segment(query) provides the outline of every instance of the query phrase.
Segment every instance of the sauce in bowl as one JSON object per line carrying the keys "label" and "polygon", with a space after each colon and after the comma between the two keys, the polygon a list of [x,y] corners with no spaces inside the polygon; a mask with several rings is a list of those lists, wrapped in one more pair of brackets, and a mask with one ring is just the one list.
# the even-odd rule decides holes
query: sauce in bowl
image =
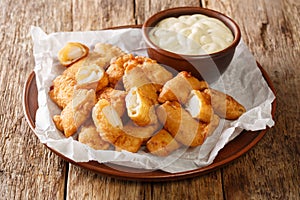
{"label": "sauce in bowl", "polygon": [[177,17],[170,17],[165,19],[161,21],[150,31],[149,36],[151,41],[155,44],[161,48],[171,52],[186,55],[198,55],[209,54],[217,52],[224,49],[229,46],[234,41],[234,37],[231,31],[224,23],[219,20],[215,18],[200,14],[194,14],[192,15],[184,15]]}

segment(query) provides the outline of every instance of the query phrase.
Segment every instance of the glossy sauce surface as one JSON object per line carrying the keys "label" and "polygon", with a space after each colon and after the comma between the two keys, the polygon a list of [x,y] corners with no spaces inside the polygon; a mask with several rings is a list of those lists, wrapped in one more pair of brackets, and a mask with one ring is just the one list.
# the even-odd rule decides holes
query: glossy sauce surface
{"label": "glossy sauce surface", "polygon": [[177,18],[173,17],[167,18],[159,22],[150,32],[150,38],[153,43],[165,50],[176,53],[186,55],[197,55],[210,54],[224,49],[229,46],[232,42],[234,38],[232,33],[230,29],[222,22],[218,19],[209,17],[205,15],[199,14],[195,14],[193,15],[183,15]]}

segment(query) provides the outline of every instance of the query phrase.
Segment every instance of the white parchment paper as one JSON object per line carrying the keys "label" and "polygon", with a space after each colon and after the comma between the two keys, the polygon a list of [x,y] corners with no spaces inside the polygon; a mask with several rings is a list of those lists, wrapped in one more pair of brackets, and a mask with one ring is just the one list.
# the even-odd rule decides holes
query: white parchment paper
{"label": "white parchment paper", "polygon": [[58,51],[69,41],[74,41],[83,43],[92,49],[96,43],[101,42],[116,45],[126,52],[146,56],[146,49],[142,37],[141,29],[129,28],[130,29],[107,30],[84,32],[61,32],[49,34],[44,33],[39,27],[31,27],[31,33],[34,45],[33,50],[35,61],[35,70],[38,92],[38,103],[39,107],[36,114],[36,127],[35,132],[41,142],[72,160],[78,162],[86,162],[92,160],[108,164],[112,163],[115,164],[148,170],[153,170],[160,169],[172,173],[185,171],[200,168],[211,164],[218,153],[228,142],[236,137],[243,129],[252,131],[261,130],[274,125],[271,113],[271,103],[274,101],[275,97],[262,75],[256,64],[255,59],[249,51],[246,45],[241,41],[236,50],[233,60],[227,70],[222,76],[219,81],[210,86],[217,89],[221,85],[225,88],[226,92],[244,105],[248,111],[235,121],[222,120],[217,130],[205,140],[204,144],[194,149],[180,149],[168,156],[163,158],[157,157],[145,152],[141,149],[138,153],[132,153],[124,151],[120,152],[109,150],[94,150],[72,138],[65,138],[63,134],[57,130],[52,120],[53,115],[60,113],[60,109],[52,102],[48,95],[48,92],[54,78],[63,72],[64,67],[60,66],[57,57]]}

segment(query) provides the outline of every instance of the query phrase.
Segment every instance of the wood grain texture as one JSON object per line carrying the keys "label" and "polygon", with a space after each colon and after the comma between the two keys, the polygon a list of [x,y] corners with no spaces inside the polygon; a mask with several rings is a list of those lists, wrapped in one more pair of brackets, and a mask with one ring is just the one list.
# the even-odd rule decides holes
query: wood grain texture
{"label": "wood grain texture", "polygon": [[200,2],[195,0],[160,0],[162,1],[156,0],[151,1],[149,0],[148,1],[142,0],[135,0],[136,10],[135,15],[137,23],[137,24],[141,24],[149,17],[157,12],[170,8],[176,7],[189,6],[200,6]]}
{"label": "wood grain texture", "polygon": [[139,182],[122,180],[101,176],[73,165],[72,164],[69,171],[68,190],[67,188],[68,199],[138,199],[136,200],[143,199],[172,199],[176,200],[189,199],[223,199],[221,178],[221,174],[217,172],[214,172],[207,175],[179,181],[173,181],[158,183]]}
{"label": "wood grain texture", "polygon": [[[93,172],[87,171],[71,164],[70,167],[68,177],[67,195],[68,199],[193,199],[203,197],[214,197],[214,199],[222,199],[222,186],[220,172],[211,173],[209,176],[205,176],[188,180],[174,182],[160,183],[144,183],[119,180],[98,175]],[[104,23],[91,23],[90,18],[82,17],[86,14],[85,10],[89,10],[89,12],[93,13],[97,11],[100,13],[108,12],[107,8],[119,9],[112,5],[116,4],[116,2],[112,0],[111,4],[104,7],[99,4],[95,5],[85,4],[85,9],[78,9],[76,13],[77,17],[76,21],[80,23],[82,27],[74,25],[74,30],[83,30],[87,29],[94,30],[105,28],[112,26],[125,25],[133,24],[137,19],[137,24],[141,24],[144,20],[143,17],[148,17],[152,14],[166,8],[178,6],[199,6],[199,1],[155,1],[151,0],[151,4],[147,1],[136,1],[135,7],[135,11],[128,9],[134,7],[129,6],[123,11],[125,16],[117,17],[108,17],[108,24]],[[82,4],[77,5],[78,1],[73,1],[73,8],[82,7]],[[127,13],[135,13],[135,15],[131,15],[131,19]],[[188,192],[186,186],[191,185],[190,189]]]}
{"label": "wood grain texture", "polygon": [[[296,0],[274,1],[260,0],[251,1],[221,0],[216,1],[210,0],[151,0],[146,1],[140,0],[65,0],[16,1],[0,0],[0,53],[0,172],[0,199],[133,199],[299,199],[300,188],[299,169],[299,139],[300,127],[299,120],[300,82],[299,73],[300,63],[299,59],[300,51],[300,3]],[[62,31],[76,31],[97,30],[113,26],[143,23],[147,17],[163,9],[180,6],[199,6],[201,2],[203,6],[218,10],[234,18],[241,27],[242,35],[245,42],[271,78],[275,86],[277,94],[277,110],[275,119],[276,124],[252,150],[226,167],[206,175],[185,180],[161,183],[146,183],[126,181],[105,177],[67,163],[54,154],[44,146],[40,142],[30,129],[25,119],[22,108],[22,95],[23,86],[28,76],[32,72],[34,65],[32,50],[32,44],[29,30],[31,25],[39,26],[47,33]]]}
{"label": "wood grain texture", "polygon": [[25,119],[22,108],[22,94],[24,83],[34,67],[31,39],[29,31],[31,25],[40,25],[48,31],[55,31],[69,28],[61,24],[68,17],[61,14],[63,10],[70,9],[69,5],[64,3],[57,10],[56,7],[59,1],[48,3],[41,1],[16,2],[4,0],[0,2],[0,25],[1,29],[0,40],[1,44],[0,75],[0,186],[0,199],[62,199],[64,195],[65,163],[42,145],[34,134],[30,129]]}
{"label": "wood grain texture", "polygon": [[102,29],[114,26],[126,25],[130,25],[135,24],[134,11],[134,4],[132,0],[121,0],[123,1],[115,0],[110,1],[104,0],[95,1],[93,0],[86,1],[78,0],[73,0],[72,5],[72,15],[73,31],[77,31],[96,30]]}
{"label": "wood grain texture", "polygon": [[300,53],[300,37],[299,33],[300,25],[299,20],[300,2],[291,0],[287,1],[267,1],[263,0],[255,1],[246,1],[223,0],[221,1],[205,1],[204,3],[207,7],[218,10],[230,16],[236,20],[241,28],[243,38],[257,59],[268,73],[275,86],[277,95],[277,109],[275,119],[276,124],[256,147],[240,159],[223,169],[224,183],[224,190],[226,199],[299,199],[300,190],[299,188],[300,182],[299,177],[300,173],[299,158],[299,135],[300,131],[299,116],[299,110],[300,94],[299,87],[300,79],[299,75],[300,65],[299,57]]}

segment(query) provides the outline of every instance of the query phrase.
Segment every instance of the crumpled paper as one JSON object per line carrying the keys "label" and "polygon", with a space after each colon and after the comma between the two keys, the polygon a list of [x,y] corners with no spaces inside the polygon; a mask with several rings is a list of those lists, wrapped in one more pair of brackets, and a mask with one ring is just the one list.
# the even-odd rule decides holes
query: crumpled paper
{"label": "crumpled paper", "polygon": [[[115,30],[107,30],[83,32],[60,32],[49,34],[44,33],[39,27],[31,27],[31,33],[34,45],[33,50],[35,61],[34,71],[36,75],[36,79],[38,91],[38,103],[39,107],[36,114],[35,132],[41,142],[70,159],[76,162],[85,162],[93,160],[110,165],[110,167],[125,166],[147,170],[155,170],[160,169],[167,172],[173,173],[186,171],[195,169],[210,165],[219,152],[226,144],[237,136],[243,129],[254,131],[261,130],[275,125],[271,113],[271,104],[274,100],[275,96],[264,79],[261,72],[257,66],[256,61],[242,40],[237,48],[233,59],[227,70],[218,81],[212,84],[211,87],[217,89],[221,86],[226,92],[244,105],[247,110],[238,120],[233,121],[221,120],[219,126],[215,132],[205,140],[204,144],[191,150],[182,148],[177,150],[167,157],[158,157],[147,153],[142,149],[137,153],[132,153],[125,151],[118,152],[111,150],[95,150],[77,141],[71,137],[65,138],[63,134],[57,130],[52,120],[52,116],[60,113],[60,109],[52,102],[48,95],[48,92],[53,80],[57,75],[61,74],[64,69],[59,63],[57,59],[57,52],[69,41],[74,41],[83,43],[92,49],[97,42],[108,43],[118,46],[126,52],[146,56],[147,54],[145,44],[142,38],[142,33],[140,28],[127,28]],[[117,170],[124,170],[122,167]],[[109,164],[118,164],[113,166]]]}

